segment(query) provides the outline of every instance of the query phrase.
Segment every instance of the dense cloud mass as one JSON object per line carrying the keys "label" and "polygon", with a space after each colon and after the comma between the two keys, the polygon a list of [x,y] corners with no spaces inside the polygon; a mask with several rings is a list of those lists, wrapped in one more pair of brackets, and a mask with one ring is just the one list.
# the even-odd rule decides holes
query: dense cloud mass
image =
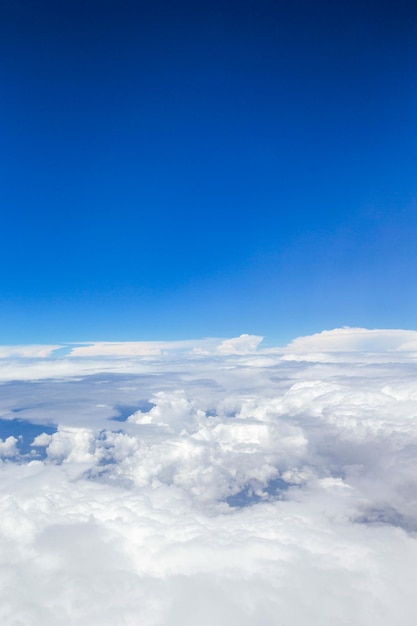
{"label": "dense cloud mass", "polygon": [[417,571],[417,352],[417,334],[410,331],[367,331],[363,329],[341,329],[295,340],[286,349],[261,349],[259,336],[169,344],[165,342],[2,348],[0,363],[0,623],[9,626],[212,626],[287,626],[416,625],[415,578]]}

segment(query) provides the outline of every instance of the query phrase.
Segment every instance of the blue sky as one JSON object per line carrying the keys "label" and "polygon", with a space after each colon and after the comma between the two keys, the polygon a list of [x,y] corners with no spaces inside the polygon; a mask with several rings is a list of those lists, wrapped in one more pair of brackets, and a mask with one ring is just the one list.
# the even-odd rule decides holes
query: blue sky
{"label": "blue sky", "polygon": [[285,2],[264,0],[232,2],[39,1],[3,2],[0,9],[1,155],[0,342],[5,343],[56,341],[166,339],[256,333],[275,341],[342,325],[415,328],[417,297],[413,282],[417,258],[416,129],[417,12],[414,2]]}

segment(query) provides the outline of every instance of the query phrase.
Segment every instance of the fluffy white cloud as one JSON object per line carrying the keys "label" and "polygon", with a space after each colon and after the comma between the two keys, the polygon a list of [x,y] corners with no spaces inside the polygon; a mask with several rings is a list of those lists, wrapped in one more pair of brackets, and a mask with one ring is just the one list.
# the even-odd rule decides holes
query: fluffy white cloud
{"label": "fluffy white cloud", "polygon": [[[255,352],[260,338],[215,341],[205,354],[189,346],[136,357],[132,352],[98,359],[99,353],[23,361],[5,360],[12,369],[19,367],[20,381],[3,379],[0,407],[0,623],[9,626],[90,625],[167,626],[256,625],[334,626],[389,626],[400,621],[403,626],[416,624],[415,587],[417,512],[417,397],[415,356],[395,348],[413,340],[379,332],[378,342],[393,351],[376,353],[371,339],[371,354],[357,351],[334,361],[312,337],[310,360],[290,359],[294,345],[307,350],[308,339],[295,340],[288,351]],[[10,432],[27,421],[38,423],[37,435],[18,435]],[[43,433],[39,425],[53,423],[58,427]],[[336,330],[329,345],[341,336]]]}
{"label": "fluffy white cloud", "polygon": [[9,436],[4,440],[0,439],[0,457],[12,457],[17,456],[18,452],[16,448],[16,444],[19,440],[13,436]]}
{"label": "fluffy white cloud", "polygon": [[401,330],[395,329],[391,330],[354,328],[346,327],[327,331],[328,330],[309,336],[299,337],[289,343],[286,350],[294,352],[328,352],[373,351],[377,352],[394,350],[417,351],[417,331]]}
{"label": "fluffy white cloud", "polygon": [[239,337],[225,340],[218,346],[217,351],[222,354],[245,354],[253,352],[257,349],[258,345],[263,341],[263,337],[259,336],[246,334],[239,335]]}

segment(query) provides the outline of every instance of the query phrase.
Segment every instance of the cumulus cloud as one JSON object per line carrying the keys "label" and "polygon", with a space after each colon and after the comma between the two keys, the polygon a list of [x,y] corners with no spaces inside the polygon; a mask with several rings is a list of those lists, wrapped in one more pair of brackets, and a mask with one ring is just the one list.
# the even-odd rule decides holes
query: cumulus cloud
{"label": "cumulus cloud", "polygon": [[295,352],[333,352],[368,351],[417,350],[417,331],[401,330],[392,330],[353,328],[348,327],[338,329],[322,331],[313,335],[297,338],[288,344],[287,350]]}
{"label": "cumulus cloud", "polygon": [[208,338],[200,340],[166,341],[122,342],[96,342],[91,344],[81,345],[71,348],[69,353],[72,357],[121,356],[119,357],[134,356],[154,356],[172,353],[188,352],[188,353],[205,355],[217,352],[223,354],[246,354],[255,351],[263,338],[259,336],[247,334],[243,334],[238,337],[221,340],[214,338]]}
{"label": "cumulus cloud", "polygon": [[[417,424],[416,357],[399,348],[414,339],[402,331],[378,331],[377,343],[385,348],[378,352],[373,342],[376,331],[353,332],[361,341],[344,345],[369,346],[372,352],[354,351],[336,361],[324,351],[318,337],[296,339],[288,351],[257,351],[260,338],[245,337],[213,342],[204,354],[190,344],[156,354],[136,354],[76,355],[19,362],[21,380],[2,380],[1,419],[38,424],[28,449],[19,448],[17,436],[0,434],[0,621],[7,626],[98,625],[158,626],[292,624],[299,626],[330,624],[337,626],[391,626],[400,619],[403,626],[414,626],[417,618],[414,583],[417,554],[417,474],[415,470]],[[320,352],[319,360],[299,360],[293,344],[311,353]],[[345,333],[338,330],[323,338],[330,350]],[[33,378],[34,369],[43,367],[56,376]]]}
{"label": "cumulus cloud", "polygon": [[246,334],[243,334],[236,338],[224,340],[217,348],[217,351],[222,354],[245,354],[253,352],[257,349],[258,345],[263,341],[263,337],[259,336]]}
{"label": "cumulus cloud", "polygon": [[0,457],[12,457],[16,456],[18,452],[15,444],[19,441],[15,436],[10,436],[4,439],[5,440],[0,439]]}

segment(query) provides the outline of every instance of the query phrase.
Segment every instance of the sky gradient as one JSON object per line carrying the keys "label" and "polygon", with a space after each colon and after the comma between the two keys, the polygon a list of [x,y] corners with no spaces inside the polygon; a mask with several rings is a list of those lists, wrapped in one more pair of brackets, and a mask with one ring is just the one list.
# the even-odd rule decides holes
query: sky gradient
{"label": "sky gradient", "polygon": [[0,5],[1,156],[0,339],[1,343],[172,339],[211,336],[220,337],[254,333],[282,343],[298,335],[346,325],[373,328],[415,328],[417,294],[411,283],[417,260],[417,125],[417,12],[415,2],[274,2],[266,0],[230,2],[39,1],[18,0]]}

